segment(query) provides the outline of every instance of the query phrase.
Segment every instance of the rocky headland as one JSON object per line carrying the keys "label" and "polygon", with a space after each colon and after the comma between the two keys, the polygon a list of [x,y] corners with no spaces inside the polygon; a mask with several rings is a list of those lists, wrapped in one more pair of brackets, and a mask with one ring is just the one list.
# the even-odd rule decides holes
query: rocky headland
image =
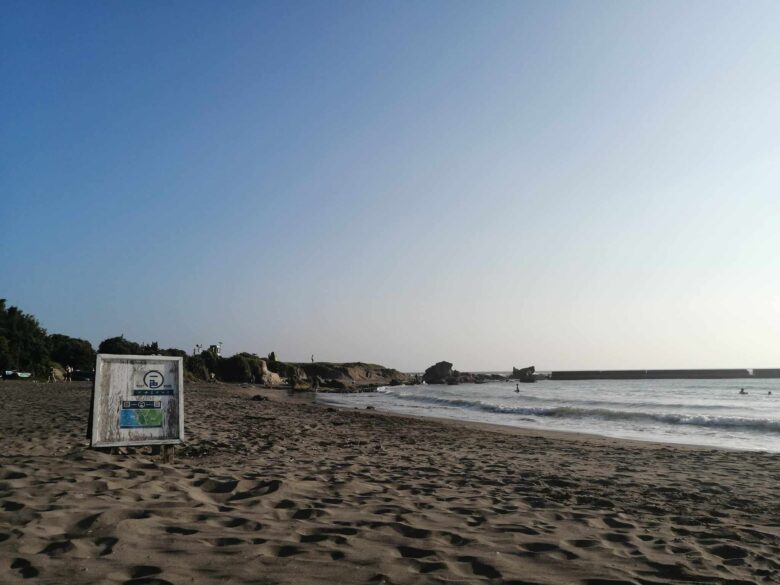
{"label": "rocky headland", "polygon": [[[380,386],[410,384],[418,382],[416,377],[385,366],[360,362],[337,363],[325,362],[282,362],[276,360],[272,353],[267,361],[261,359],[263,372],[260,382],[268,386],[284,385],[298,389],[317,389],[323,391],[352,392],[372,390]],[[266,377],[266,370],[271,377]]]}
{"label": "rocky headland", "polygon": [[[453,364],[446,361],[441,361],[427,368],[421,379],[427,384],[443,384],[454,385],[468,383],[480,384],[485,382],[507,380],[508,378],[499,374],[491,373],[476,373],[460,372],[453,369]],[[533,371],[533,367],[529,368]]]}

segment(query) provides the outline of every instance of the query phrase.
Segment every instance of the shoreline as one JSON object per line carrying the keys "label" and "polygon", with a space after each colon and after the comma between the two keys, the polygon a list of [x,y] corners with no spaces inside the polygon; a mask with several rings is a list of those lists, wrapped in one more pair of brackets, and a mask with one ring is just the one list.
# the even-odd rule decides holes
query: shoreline
{"label": "shoreline", "polygon": [[[540,436],[573,440],[601,441],[606,444],[625,443],[640,445],[653,445],[657,447],[667,447],[697,450],[720,450],[729,452],[748,453],[761,453],[780,456],[780,451],[772,451],[764,449],[755,449],[693,443],[649,440],[581,432],[518,426],[467,420],[427,415],[413,415],[374,408],[366,411],[394,417],[437,421],[441,423],[457,426],[462,425],[490,431],[515,435]],[[316,403],[324,406],[351,411],[365,411],[368,409],[343,405]]]}
{"label": "shoreline", "polygon": [[639,447],[646,446],[676,448],[687,450],[704,451],[715,450],[736,453],[754,453],[780,456],[780,452],[765,450],[706,445],[693,443],[680,443],[620,437],[581,432],[506,425],[452,418],[400,413],[376,408],[371,409],[319,402],[316,398],[320,395],[338,395],[343,393],[323,392],[318,393],[311,390],[293,390],[282,387],[267,388],[259,386],[232,384],[215,384],[214,387],[229,388],[235,391],[246,390],[237,394],[248,396],[250,392],[263,395],[270,399],[282,402],[310,404],[322,408],[333,408],[349,412],[358,412],[404,419],[435,421],[442,424],[455,427],[462,426],[486,431],[519,436],[539,436],[554,440],[586,441],[601,442],[605,445],[614,446],[624,443]]}

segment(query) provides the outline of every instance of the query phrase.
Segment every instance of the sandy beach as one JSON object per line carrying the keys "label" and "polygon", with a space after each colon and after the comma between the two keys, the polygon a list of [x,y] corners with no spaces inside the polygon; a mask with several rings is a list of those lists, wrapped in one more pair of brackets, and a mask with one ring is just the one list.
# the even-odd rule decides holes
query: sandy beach
{"label": "sandy beach", "polygon": [[118,454],[91,450],[85,437],[90,396],[89,384],[42,384],[2,382],[0,394],[0,583],[117,583],[125,585],[203,583],[489,583],[601,585],[687,583],[780,583],[780,455],[685,447],[549,433],[537,433],[329,408],[311,403],[308,393],[291,400],[285,392],[226,385],[187,385],[185,399],[186,446],[178,449],[175,463],[164,464],[146,448]]}

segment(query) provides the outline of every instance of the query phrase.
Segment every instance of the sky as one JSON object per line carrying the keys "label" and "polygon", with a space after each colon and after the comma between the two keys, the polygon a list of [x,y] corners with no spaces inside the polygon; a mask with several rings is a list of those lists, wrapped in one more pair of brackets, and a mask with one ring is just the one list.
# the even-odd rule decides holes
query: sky
{"label": "sky", "polygon": [[463,371],[501,371],[533,364],[539,369],[780,367],[780,9],[780,2],[468,1],[284,2],[53,2],[1,0],[0,22],[0,297],[36,316],[48,330],[98,342],[114,335],[185,349],[222,340],[225,352],[275,353],[284,360],[367,361],[414,372],[445,359]]}

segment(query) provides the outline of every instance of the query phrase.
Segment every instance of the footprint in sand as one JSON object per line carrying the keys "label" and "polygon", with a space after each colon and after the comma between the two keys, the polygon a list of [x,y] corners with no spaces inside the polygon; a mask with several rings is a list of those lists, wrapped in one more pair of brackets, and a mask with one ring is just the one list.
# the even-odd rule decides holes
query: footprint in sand
{"label": "footprint in sand", "polygon": [[401,523],[393,523],[389,525],[395,530],[405,537],[416,539],[421,539],[428,538],[431,534],[431,530],[417,528]]}
{"label": "footprint in sand", "polygon": [[541,542],[530,542],[520,545],[526,550],[535,555],[539,554],[550,555],[560,558],[561,556],[567,560],[579,559],[579,555],[561,548],[559,545],[553,543]]}
{"label": "footprint in sand", "polygon": [[319,517],[325,515],[324,511],[313,508],[305,508],[297,510],[293,515],[292,518],[296,520],[306,520]]}
{"label": "footprint in sand", "polygon": [[105,556],[109,555],[113,553],[113,547],[118,543],[118,539],[114,537],[102,537],[98,538],[94,541],[97,546],[104,546],[103,550],[100,552],[100,556]]}
{"label": "footprint in sand", "polygon": [[229,493],[235,490],[238,484],[238,480],[231,478],[208,478],[195,482],[195,485],[205,492],[212,494],[224,494]]}
{"label": "footprint in sand", "polygon": [[620,529],[634,529],[635,527],[633,524],[621,521],[613,517],[608,516],[603,518],[604,523],[611,528]]}
{"label": "footprint in sand", "polygon": [[284,558],[284,557],[288,557],[303,553],[303,551],[299,548],[292,545],[285,545],[278,548],[276,552],[276,556]]}
{"label": "footprint in sand", "polygon": [[162,569],[156,566],[146,565],[138,565],[130,568],[129,575],[131,579],[139,579],[151,576],[160,574],[162,571]]}
{"label": "footprint in sand", "polygon": [[568,544],[578,548],[591,548],[598,545],[599,543],[598,541],[590,539],[577,539],[568,541]]}
{"label": "footprint in sand", "polygon": [[723,544],[709,549],[710,553],[723,559],[723,564],[727,566],[740,566],[745,564],[748,555],[748,551],[738,546],[729,544]]}
{"label": "footprint in sand", "polygon": [[63,555],[75,548],[73,544],[69,539],[64,541],[58,541],[50,543],[43,549],[39,552],[50,557],[58,557]]}
{"label": "footprint in sand", "polygon": [[16,558],[11,562],[10,568],[18,571],[24,579],[33,578],[38,576],[39,571],[32,566],[30,562],[23,558]]}
{"label": "footprint in sand", "polygon": [[493,566],[485,562],[478,558],[470,556],[458,556],[457,561],[465,563],[469,563],[472,571],[475,575],[489,578],[490,579],[496,579],[501,578],[502,573]]}
{"label": "footprint in sand", "polygon": [[406,546],[399,546],[398,549],[399,552],[403,558],[416,559],[424,558],[430,556],[437,554],[435,551],[427,549],[422,549],[414,547]]}
{"label": "footprint in sand", "polygon": [[304,544],[321,542],[328,539],[330,537],[326,534],[305,534],[301,535],[299,541]]}
{"label": "footprint in sand", "polygon": [[234,546],[246,543],[247,542],[239,538],[231,537],[220,537],[211,541],[218,547],[225,547]]}
{"label": "footprint in sand", "polygon": [[191,535],[198,533],[199,531],[195,529],[190,529],[173,526],[174,527],[165,527],[165,531],[170,534]]}

